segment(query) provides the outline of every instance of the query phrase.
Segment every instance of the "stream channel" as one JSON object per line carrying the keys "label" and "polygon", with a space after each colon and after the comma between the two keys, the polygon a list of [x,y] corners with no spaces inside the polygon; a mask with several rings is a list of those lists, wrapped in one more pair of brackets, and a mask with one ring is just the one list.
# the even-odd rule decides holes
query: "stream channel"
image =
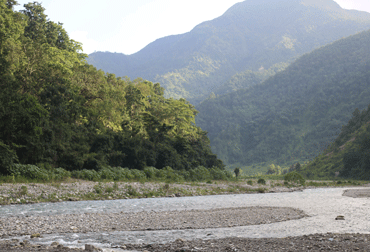
{"label": "stream channel", "polygon": [[[320,188],[318,189],[307,189],[301,192],[279,193],[226,195],[168,198],[133,199],[104,201],[92,201],[49,203],[44,203],[28,205],[9,205],[0,207],[0,218],[11,216],[50,215],[99,212],[103,213],[110,212],[166,211],[177,210],[205,209],[228,208],[256,206],[291,207],[303,210],[309,217],[301,219],[268,224],[227,228],[205,229],[172,230],[150,231],[124,231],[93,233],[44,234],[42,238],[32,239],[31,243],[50,244],[54,241],[69,247],[82,247],[86,244],[92,244],[104,248],[111,248],[121,244],[134,243],[163,243],[173,241],[179,238],[187,240],[199,238],[204,239],[213,239],[229,237],[237,237],[260,238],[298,236],[310,234],[331,232],[336,233],[370,233],[370,198],[354,198],[342,196],[343,192],[348,188]],[[335,218],[339,215],[344,215],[345,221],[336,221]],[[30,238],[29,237],[13,237],[21,240]]]}

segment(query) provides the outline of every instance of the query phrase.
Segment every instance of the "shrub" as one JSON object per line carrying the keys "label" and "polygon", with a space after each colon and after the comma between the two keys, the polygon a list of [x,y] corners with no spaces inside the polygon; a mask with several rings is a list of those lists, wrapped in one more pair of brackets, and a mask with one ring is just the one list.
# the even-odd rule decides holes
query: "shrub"
{"label": "shrub", "polygon": [[158,170],[157,171],[157,175],[156,173],[157,178],[158,178],[162,180],[168,180],[173,182],[177,182],[185,180],[184,179],[184,177],[178,172],[173,170],[171,167],[167,166],[162,169]]}
{"label": "shrub", "polygon": [[126,168],[119,167],[115,167],[110,169],[114,172],[115,177],[114,178],[115,181],[126,180],[130,180],[134,179],[134,175],[131,173],[130,169]]}
{"label": "shrub", "polygon": [[265,193],[266,191],[266,189],[264,188],[258,188],[257,191],[259,193]]}
{"label": "shrub", "polygon": [[56,169],[51,169],[49,173],[50,178],[53,179],[58,180],[62,180],[66,178],[70,178],[71,176],[71,172],[68,171],[62,168],[54,168]]}
{"label": "shrub", "polygon": [[203,166],[198,166],[197,168],[193,169],[190,170],[190,180],[193,181],[205,181],[211,179],[211,174],[209,170]]}
{"label": "shrub", "polygon": [[253,185],[253,181],[252,180],[248,180],[247,183],[249,185]]}
{"label": "shrub", "polygon": [[212,179],[215,180],[230,180],[232,178],[232,174],[229,171],[223,170],[217,167],[212,167],[209,171]]}
{"label": "shrub", "polygon": [[47,171],[38,167],[34,165],[13,164],[12,166],[8,168],[8,170],[9,174],[15,176],[13,177],[18,177],[20,176],[31,179],[41,180],[45,181],[49,180],[49,176]]}
{"label": "shrub", "polygon": [[94,186],[94,189],[97,194],[101,194],[102,192],[102,187],[100,183],[99,184]]}
{"label": "shrub", "polygon": [[22,196],[27,194],[28,190],[27,186],[21,186],[19,194]]}
{"label": "shrub", "polygon": [[110,169],[108,168],[110,167],[105,167],[101,169],[100,169],[98,173],[100,177],[100,179],[114,180],[116,176],[116,174]]}
{"label": "shrub", "polygon": [[302,185],[306,184],[305,183],[305,180],[302,175],[295,171],[289,173],[284,176],[284,180],[287,182],[291,182],[298,183]]}
{"label": "shrub", "polygon": [[258,184],[262,184],[265,185],[266,183],[265,179],[261,178],[257,181]]}
{"label": "shrub", "polygon": [[114,187],[106,187],[105,190],[106,193],[111,193],[115,190]]}
{"label": "shrub", "polygon": [[158,169],[157,169],[154,167],[146,167],[145,166],[144,171],[145,174],[148,179],[152,179],[156,178],[156,174],[158,173]]}
{"label": "shrub", "polygon": [[80,179],[92,181],[96,181],[100,179],[100,176],[98,172],[94,170],[90,170],[84,169],[83,170],[73,171],[72,173],[72,177]]}
{"label": "shrub", "polygon": [[132,174],[133,178],[139,180],[146,179],[146,175],[145,175],[144,171],[139,170],[135,169],[131,169],[133,170],[130,170],[131,174]]}

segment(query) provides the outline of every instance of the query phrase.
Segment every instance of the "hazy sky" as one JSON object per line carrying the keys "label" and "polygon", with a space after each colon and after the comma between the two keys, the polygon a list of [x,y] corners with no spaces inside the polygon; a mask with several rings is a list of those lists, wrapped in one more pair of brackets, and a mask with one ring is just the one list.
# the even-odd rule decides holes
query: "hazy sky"
{"label": "hazy sky", "polygon": [[[97,51],[103,51],[118,52],[127,54],[131,54],[141,49],[151,42],[159,38],[170,35],[188,32],[198,24],[204,21],[213,19],[221,15],[229,8],[237,2],[242,2],[242,0],[108,0],[104,1],[98,0],[40,0],[50,20],[57,22],[62,22],[64,27],[72,39],[83,43],[84,53],[88,54]],[[349,9],[355,9],[370,12],[370,0],[334,0],[344,8]],[[25,3],[32,2],[29,0],[16,0],[20,5],[15,10],[21,9]]]}

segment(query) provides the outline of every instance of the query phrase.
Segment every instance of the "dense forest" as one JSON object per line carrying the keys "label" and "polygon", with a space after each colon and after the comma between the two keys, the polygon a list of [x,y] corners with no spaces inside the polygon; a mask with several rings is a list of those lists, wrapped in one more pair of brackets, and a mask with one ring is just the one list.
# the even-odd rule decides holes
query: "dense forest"
{"label": "dense forest", "polygon": [[349,178],[353,178],[365,180],[370,180],[370,104],[369,107],[361,112],[358,108],[353,112],[351,120],[342,129],[340,134],[330,146],[320,155],[303,167],[299,172],[310,178],[328,178],[336,175],[342,177]]}
{"label": "dense forest", "polygon": [[165,89],[165,97],[186,98],[195,106],[212,94],[223,94],[248,85],[253,85],[260,80],[265,80],[264,76],[258,74],[261,67],[267,70],[277,64],[289,64],[300,56],[324,45],[365,30],[370,29],[370,14],[365,12],[345,10],[332,0],[247,0],[234,5],[221,16],[213,20],[203,22],[187,33],[162,38],[155,41],[133,55],[126,55],[118,53],[98,52],[89,55],[87,61],[102,70],[113,73],[119,76],[127,76],[133,78],[141,77],[153,82],[159,82]]}
{"label": "dense forest", "polygon": [[339,135],[342,126],[347,124],[355,108],[363,109],[367,107],[370,99],[370,30],[338,41],[303,56],[286,68],[261,84],[218,97],[208,99],[196,107],[200,112],[196,119],[198,125],[209,132],[212,149],[227,165],[242,166],[247,166],[250,171],[257,171],[259,167],[264,167],[262,171],[266,172],[270,164],[288,166],[298,162],[303,163],[312,160],[324,150]]}
{"label": "dense forest", "polygon": [[216,167],[222,170],[225,165],[211,152],[209,140],[205,132],[195,125],[196,109],[185,99],[175,100],[171,98],[164,98],[164,87],[141,79],[116,78],[114,74],[105,73],[86,62],[87,55],[81,53],[81,44],[69,38],[61,23],[52,22],[47,17],[41,4],[35,2],[24,5],[24,10],[17,12],[13,10],[16,0],[0,0],[0,173],[9,175],[14,163],[37,165],[49,169],[60,167],[70,170],[92,169],[97,170],[105,166],[123,167],[141,169],[149,166],[158,168],[171,167],[176,170],[187,170],[200,166],[208,168]]}

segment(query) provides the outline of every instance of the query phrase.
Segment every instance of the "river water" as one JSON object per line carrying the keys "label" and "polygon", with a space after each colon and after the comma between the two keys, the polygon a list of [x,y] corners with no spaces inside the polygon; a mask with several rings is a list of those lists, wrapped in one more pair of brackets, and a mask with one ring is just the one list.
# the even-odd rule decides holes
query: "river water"
{"label": "river water", "polygon": [[[67,246],[80,247],[87,243],[109,248],[116,245],[128,243],[161,243],[173,241],[179,238],[187,239],[210,239],[230,237],[246,237],[250,238],[300,236],[309,234],[333,232],[338,233],[370,233],[370,198],[354,198],[342,196],[344,190],[350,188],[321,188],[319,189],[307,189],[301,192],[281,193],[224,195],[191,197],[171,198],[134,199],[124,200],[47,203],[28,205],[0,206],[0,217],[15,216],[50,215],[78,213],[107,212],[165,211],[178,210],[205,209],[258,206],[291,207],[303,210],[309,217],[297,220],[253,226],[246,226],[229,228],[181,230],[149,231],[124,231],[80,234],[78,233],[45,235],[41,238],[32,241],[42,244],[49,244],[55,240]],[[337,215],[344,215],[345,221],[335,221]],[[27,237],[16,237],[21,240]]]}

